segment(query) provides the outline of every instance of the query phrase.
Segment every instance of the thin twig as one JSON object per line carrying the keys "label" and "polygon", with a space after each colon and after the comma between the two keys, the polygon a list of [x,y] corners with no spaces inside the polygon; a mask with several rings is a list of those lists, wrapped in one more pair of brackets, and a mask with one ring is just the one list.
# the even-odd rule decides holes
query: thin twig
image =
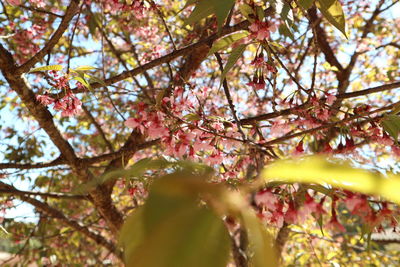
{"label": "thin twig", "polygon": [[[247,140],[246,136],[242,129],[241,123],[237,116],[236,112],[235,107],[232,100],[226,78],[224,78],[224,80],[222,82],[224,90],[225,95],[227,99],[231,112],[237,125],[238,129],[242,136],[243,140],[243,141]],[[221,56],[220,57],[219,53],[215,53],[215,55],[219,64],[221,72],[222,73],[224,69]]]}
{"label": "thin twig", "polygon": [[79,10],[78,15],[78,16],[74,25],[74,27],[72,31],[69,45],[68,50],[67,68],[67,75],[70,71],[70,65],[71,55],[73,44],[73,42],[75,34],[82,10],[83,7],[83,3],[82,3]]}

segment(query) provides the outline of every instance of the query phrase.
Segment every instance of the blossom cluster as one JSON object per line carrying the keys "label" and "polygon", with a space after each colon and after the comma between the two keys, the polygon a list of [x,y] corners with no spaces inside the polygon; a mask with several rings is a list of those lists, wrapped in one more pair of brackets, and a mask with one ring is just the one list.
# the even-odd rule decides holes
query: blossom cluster
{"label": "blossom cluster", "polygon": [[[254,201],[257,208],[259,217],[272,225],[281,228],[284,222],[288,224],[301,224],[312,215],[316,220],[321,222],[322,216],[329,214],[326,210],[326,202],[327,196],[319,197],[319,201],[316,193],[313,197],[308,191],[302,192],[299,191],[293,195],[285,194],[293,197],[283,197],[282,191],[284,189],[279,187],[271,189],[264,189],[256,193],[254,197]],[[394,229],[397,225],[394,212],[389,208],[387,202],[382,202],[374,208],[373,208],[365,195],[353,193],[348,191],[335,190],[331,203],[331,207],[330,218],[324,227],[333,231],[345,232],[347,230],[339,220],[337,212],[338,206],[338,202],[343,203],[352,215],[356,215],[371,231],[375,229],[381,231],[384,229],[383,224],[388,222]],[[299,199],[298,194],[304,194],[301,198],[304,201],[296,201],[293,199]]]}
{"label": "blossom cluster", "polygon": [[57,111],[62,111],[61,114],[64,117],[68,117],[73,116],[79,114],[81,110],[82,103],[70,90],[63,98],[59,99],[55,99],[48,95],[38,95],[36,98],[40,103],[46,106],[51,105],[49,104],[54,104],[53,109]]}
{"label": "blossom cluster", "polygon": [[266,84],[264,76],[265,74],[270,73],[274,74],[278,71],[277,70],[275,66],[274,67],[271,59],[269,62],[266,62],[263,53],[262,53],[257,56],[254,59],[251,63],[255,68],[255,73],[251,82],[247,83],[247,85],[252,87],[252,88],[256,90],[260,90],[265,89]]}
{"label": "blossom cluster", "polygon": [[[0,27],[0,34],[6,34],[11,31],[12,35],[12,39],[15,45],[16,49],[16,55],[17,59],[20,63],[24,63],[27,59],[39,51],[39,45],[35,42],[42,38],[47,29],[47,21],[43,20],[40,20],[24,29],[18,28],[17,24],[11,23],[9,25],[9,29],[3,28]],[[23,21],[27,21],[28,19],[25,15],[22,19]]]}
{"label": "blossom cluster", "polygon": [[[133,106],[137,115],[126,120],[125,125],[139,131],[152,139],[161,139],[161,143],[165,146],[165,151],[168,155],[179,158],[186,158],[194,160],[199,159],[200,154],[205,162],[212,165],[219,164],[223,162],[230,162],[231,158],[224,152],[230,152],[238,143],[237,139],[240,136],[235,125],[229,125],[231,131],[227,131],[225,124],[219,121],[207,122],[203,115],[198,113],[195,108],[196,105],[189,95],[185,95],[183,88],[179,87],[175,89],[173,96],[162,99],[162,107],[168,107],[168,113],[166,108],[157,110],[152,109],[150,106],[141,102]],[[239,167],[242,163],[235,167]]]}
{"label": "blossom cluster", "polygon": [[[104,0],[100,1],[103,6],[103,7],[107,12],[111,12],[112,14],[116,14],[119,12],[130,12],[134,14],[136,19],[141,19],[144,17],[145,13],[148,9],[145,5],[143,0],[136,0],[130,1],[131,3],[129,4],[124,1],[122,2],[118,0]],[[89,2],[91,1],[86,1]]]}
{"label": "blossom cluster", "polygon": [[[44,8],[46,5],[45,0],[29,0],[30,3],[39,8]],[[22,4],[22,0],[7,0],[5,1],[9,3],[9,4],[13,6],[17,6]]]}
{"label": "blossom cluster", "polygon": [[270,32],[275,32],[276,30],[276,25],[273,24],[267,21],[263,22],[256,20],[256,21],[252,23],[249,27],[250,32],[251,31],[253,38],[254,36],[257,40],[262,41],[269,38],[270,36]]}

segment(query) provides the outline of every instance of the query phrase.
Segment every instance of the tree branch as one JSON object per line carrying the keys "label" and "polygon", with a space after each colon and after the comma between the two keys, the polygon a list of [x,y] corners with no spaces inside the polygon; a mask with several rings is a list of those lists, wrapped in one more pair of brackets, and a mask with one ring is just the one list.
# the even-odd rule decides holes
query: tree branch
{"label": "tree branch", "polygon": [[79,8],[79,0],[71,0],[70,4],[67,9],[59,26],[52,36],[42,49],[30,59],[25,63],[16,69],[16,73],[20,74],[28,72],[34,65],[43,59],[45,55],[49,53],[52,49],[58,42],[68,27],[70,22],[78,10]]}
{"label": "tree branch", "polygon": [[23,170],[44,168],[56,166],[66,164],[66,161],[59,157],[59,158],[47,163],[25,164],[11,163],[0,163],[0,170],[5,169],[18,169]]}
{"label": "tree branch", "polygon": [[344,69],[336,57],[332,49],[329,44],[328,39],[327,41],[327,36],[324,30],[320,25],[320,20],[321,20],[317,14],[317,10],[314,6],[313,8],[311,8],[307,11],[308,15],[308,17],[311,23],[311,27],[313,27],[317,36],[315,36],[318,44],[328,63],[332,66],[333,66],[337,67],[340,72]]}
{"label": "tree branch", "polygon": [[86,107],[83,103],[82,105],[82,109],[85,113],[89,119],[95,127],[102,138],[103,140],[110,152],[113,152],[114,150],[112,145],[108,139],[107,138],[101,126],[96,120],[91,113]]}
{"label": "tree branch", "polygon": [[[104,247],[115,254],[122,259],[121,253],[115,246],[100,235],[92,231],[78,222],[70,219],[65,216],[62,212],[50,206],[46,203],[42,202],[38,200],[25,195],[18,195],[18,198],[34,206],[35,208],[44,213],[59,220],[79,232],[80,232],[92,240],[96,243]],[[0,188],[14,191],[18,190],[13,187],[13,186],[0,182]]]}
{"label": "tree branch", "polygon": [[15,188],[14,189],[10,188],[2,188],[2,184],[0,184],[0,194],[11,194],[14,196],[37,196],[53,198],[58,199],[69,199],[84,200],[88,200],[88,197],[83,195],[75,195],[60,193],[49,193],[39,192],[25,191],[19,190]]}
{"label": "tree branch", "polygon": [[[293,114],[294,109],[306,109],[311,105],[308,103],[304,103],[306,104],[299,105],[292,108],[285,109],[280,111],[269,113],[264,114],[246,118],[240,120],[242,124],[250,124],[253,122],[266,120],[276,118],[281,116],[285,116]],[[370,94],[390,90],[400,88],[400,81],[389,84],[383,85],[362,90],[354,92],[345,93],[336,95],[337,99],[346,99]]]}
{"label": "tree branch", "polygon": [[[245,29],[250,25],[250,21],[246,20],[232,26],[228,26],[223,28],[221,34],[214,34],[199,41],[193,44],[172,52],[164,56],[160,57],[140,66],[129,71],[125,71],[115,76],[108,79],[104,80],[104,84],[108,86],[128,78],[142,73],[157,66],[167,63],[177,58],[191,53],[195,49],[199,48],[205,45],[210,46],[213,42],[219,38],[234,32]],[[264,11],[266,16],[270,16],[274,12],[274,8],[268,8]],[[91,86],[94,89],[99,88],[105,85],[98,83],[92,83]],[[85,90],[75,88],[71,90],[75,93],[85,92]],[[65,93],[61,92],[58,94],[51,95],[55,98],[62,97]]]}
{"label": "tree branch", "polygon": [[[51,114],[48,109],[37,101],[35,96],[28,83],[21,75],[16,72],[17,68],[14,60],[9,52],[0,44],[0,69],[10,86],[18,95],[29,111],[39,124],[42,129],[46,131],[52,141],[59,150],[63,157],[71,167],[73,172],[78,178],[84,182],[87,182],[94,179],[93,175],[89,170],[85,162],[77,157],[71,145],[63,137],[55,125]],[[123,216],[112,203],[112,202],[109,190],[103,185],[99,185],[98,187],[89,192],[92,198],[94,204],[101,215],[105,220],[113,233],[114,233],[116,236],[123,222]]]}

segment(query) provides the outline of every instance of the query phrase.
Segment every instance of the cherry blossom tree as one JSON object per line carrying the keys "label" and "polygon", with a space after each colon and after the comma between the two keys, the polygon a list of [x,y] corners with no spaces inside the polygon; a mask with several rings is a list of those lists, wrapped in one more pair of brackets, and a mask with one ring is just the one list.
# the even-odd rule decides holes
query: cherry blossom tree
{"label": "cherry blossom tree", "polygon": [[[400,199],[397,195],[400,121],[398,95],[400,68],[400,18],[396,12],[400,5],[397,0],[354,1],[350,0],[190,0],[184,1],[164,0],[0,0],[0,140],[0,219],[5,249],[20,257],[22,267],[32,262],[42,266],[268,266],[308,266],[332,264],[389,265],[399,261],[399,253],[385,248],[372,238],[374,233],[391,233],[396,230]],[[12,258],[1,264],[12,264]]]}

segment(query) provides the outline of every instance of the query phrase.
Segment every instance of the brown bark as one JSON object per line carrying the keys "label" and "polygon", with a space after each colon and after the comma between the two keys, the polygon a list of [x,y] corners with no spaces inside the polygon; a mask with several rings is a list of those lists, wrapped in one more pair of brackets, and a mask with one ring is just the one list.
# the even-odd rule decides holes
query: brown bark
{"label": "brown bark", "polygon": [[[76,156],[72,147],[63,137],[55,125],[51,114],[48,109],[39,103],[36,98],[28,83],[21,74],[18,74],[16,64],[12,56],[4,47],[0,45],[0,69],[2,73],[12,89],[17,93],[23,103],[39,124],[42,129],[47,133],[51,140],[59,150],[65,160],[72,169],[74,174],[84,182],[88,182],[94,178],[88,169],[88,166]],[[123,218],[120,212],[116,209],[112,203],[110,195],[105,194],[107,191],[105,185],[99,185],[96,189],[91,191],[90,194],[95,205],[108,224],[111,230],[115,234],[117,234],[120,227],[122,226]]]}

